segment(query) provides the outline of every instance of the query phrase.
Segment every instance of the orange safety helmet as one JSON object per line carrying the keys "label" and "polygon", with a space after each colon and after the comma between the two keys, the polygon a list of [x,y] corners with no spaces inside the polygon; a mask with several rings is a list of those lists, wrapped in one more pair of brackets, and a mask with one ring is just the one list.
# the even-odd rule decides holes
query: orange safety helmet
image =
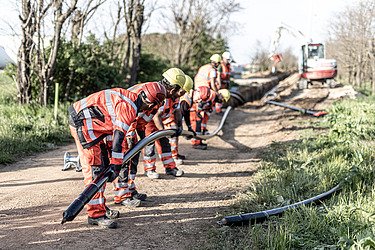
{"label": "orange safety helmet", "polygon": [[158,105],[162,103],[166,97],[166,89],[163,85],[158,83],[159,82],[149,82],[142,85],[142,89],[141,93],[142,97],[147,101],[145,102],[154,103]]}
{"label": "orange safety helmet", "polygon": [[197,89],[198,93],[199,91],[199,96],[202,101],[207,101],[209,98],[211,94],[211,91],[209,87],[203,86],[199,86]]}

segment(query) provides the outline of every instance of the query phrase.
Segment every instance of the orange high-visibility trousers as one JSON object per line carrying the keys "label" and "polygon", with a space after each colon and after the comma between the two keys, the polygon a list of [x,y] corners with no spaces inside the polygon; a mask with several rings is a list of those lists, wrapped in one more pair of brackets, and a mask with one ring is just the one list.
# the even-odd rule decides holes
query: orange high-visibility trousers
{"label": "orange high-visibility trousers", "polygon": [[203,135],[207,130],[207,126],[209,118],[211,113],[207,111],[204,111],[203,114],[202,122],[201,125],[201,129]]}
{"label": "orange high-visibility trousers", "polygon": [[[191,125],[193,129],[196,133],[198,135],[202,135],[202,118],[204,117],[201,117],[197,114],[201,113],[200,114],[204,112],[202,112],[190,111],[190,117]],[[194,138],[192,138],[191,141],[192,145],[198,145],[202,143],[202,140]]]}
{"label": "orange high-visibility trousers", "polygon": [[[131,198],[134,191],[135,193],[136,187],[135,180],[137,172],[137,168],[139,160],[140,153],[139,151],[126,165],[126,166],[121,169],[118,178],[113,181],[114,189],[114,201],[116,204],[120,203],[127,198]],[[137,142],[137,138],[135,136],[131,138],[127,138],[127,142],[126,146],[133,145]],[[112,148],[111,143],[106,144],[110,149]],[[130,150],[127,147],[126,151]]]}
{"label": "orange high-visibility trousers", "polygon": [[[156,170],[156,160],[155,145],[157,151],[159,155],[159,157],[163,164],[164,168],[168,168],[172,169],[176,168],[176,166],[175,162],[172,157],[171,148],[168,138],[164,137],[150,144],[145,147],[143,151],[144,155],[144,169],[145,171]],[[149,136],[152,133],[158,130],[153,121],[151,121],[146,125],[145,136]]]}
{"label": "orange high-visibility trousers", "polygon": [[[174,159],[178,159],[178,137],[170,137],[169,140],[170,145],[171,149],[172,157]],[[169,122],[171,123],[164,124],[165,129],[177,129],[177,124],[174,122]]]}
{"label": "orange high-visibility trousers", "polygon": [[[84,178],[84,185],[86,186],[91,183],[92,180],[103,171],[105,170],[105,166],[102,163],[102,156],[106,157],[105,155],[109,153],[103,151],[103,143],[100,142],[86,149],[83,148],[78,137],[76,129],[72,126],[70,126],[70,131],[75,141],[79,156],[81,167],[82,165],[82,171]],[[106,213],[106,209],[105,204],[106,200],[104,195],[105,187],[105,183],[102,188],[98,191],[86,206],[88,216],[94,218],[103,217]]]}

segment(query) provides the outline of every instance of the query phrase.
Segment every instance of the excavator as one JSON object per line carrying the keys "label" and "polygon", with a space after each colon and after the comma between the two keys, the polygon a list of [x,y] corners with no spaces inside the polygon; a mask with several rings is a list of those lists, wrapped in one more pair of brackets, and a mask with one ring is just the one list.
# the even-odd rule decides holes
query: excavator
{"label": "excavator", "polygon": [[306,88],[314,82],[319,82],[323,84],[327,84],[330,88],[336,85],[335,78],[337,74],[337,63],[335,59],[326,59],[325,54],[325,47],[323,43],[314,43],[311,39],[307,39],[305,35],[300,31],[288,25],[282,23],[276,30],[274,38],[271,44],[270,53],[269,58],[274,61],[274,66],[271,68],[273,73],[276,69],[276,64],[282,60],[282,56],[276,52],[279,45],[280,39],[283,31],[286,31],[294,37],[298,39],[301,45],[298,57],[298,68],[300,75],[300,79],[298,82],[298,87],[302,89]]}

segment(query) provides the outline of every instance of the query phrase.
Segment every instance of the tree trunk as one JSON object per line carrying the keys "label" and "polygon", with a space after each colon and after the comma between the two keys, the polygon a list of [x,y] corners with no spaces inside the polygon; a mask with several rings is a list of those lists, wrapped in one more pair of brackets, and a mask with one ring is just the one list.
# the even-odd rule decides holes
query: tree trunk
{"label": "tree trunk", "polygon": [[133,45],[133,50],[132,65],[130,69],[130,84],[132,85],[136,83],[138,73],[139,69],[139,65],[141,53],[141,40],[142,28],[144,20],[144,7],[139,0],[136,4],[136,9],[134,27],[134,33],[133,31],[134,36],[132,37]]}
{"label": "tree trunk", "polygon": [[38,74],[41,81],[40,86],[40,97],[39,99],[40,103],[46,106],[48,102],[48,89],[53,81],[56,64],[57,55],[60,44],[61,35],[61,31],[64,23],[68,17],[72,14],[75,9],[78,0],[72,0],[70,5],[65,13],[62,12],[63,6],[63,0],[53,0],[54,14],[54,32],[52,40],[51,45],[50,53],[47,61],[45,61],[46,55],[44,48],[42,46],[38,48],[40,52],[40,57],[38,60],[42,61]]}
{"label": "tree trunk", "polygon": [[127,73],[127,79],[129,80],[129,84],[132,85],[136,83],[138,71],[139,71],[139,65],[141,53],[141,40],[142,28],[144,21],[144,1],[138,0],[131,0],[126,6],[126,1],[124,0],[123,3],[124,4],[125,18],[127,33],[128,44],[127,49],[123,58],[123,71]]}
{"label": "tree trunk", "polygon": [[20,104],[26,104],[31,102],[32,98],[32,94],[31,90],[32,86],[31,76],[32,68],[32,54],[34,46],[33,37],[35,32],[34,13],[30,1],[26,0],[22,0],[22,12],[19,17],[22,23],[21,27],[22,33],[22,41],[18,51],[17,60],[17,82],[18,96],[18,100]]}

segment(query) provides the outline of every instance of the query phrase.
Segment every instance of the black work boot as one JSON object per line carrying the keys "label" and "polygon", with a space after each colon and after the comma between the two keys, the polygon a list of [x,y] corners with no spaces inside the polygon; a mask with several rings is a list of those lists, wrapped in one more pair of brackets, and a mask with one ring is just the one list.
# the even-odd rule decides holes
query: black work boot
{"label": "black work boot", "polygon": [[184,171],[182,170],[177,169],[179,168],[172,168],[174,169],[168,168],[165,169],[167,175],[172,175],[176,177],[181,177],[184,173]]}
{"label": "black work boot", "polygon": [[186,156],[184,155],[177,154],[177,158],[184,160],[186,159]]}
{"label": "black work boot", "polygon": [[143,201],[145,201],[147,197],[147,195],[148,194],[140,193],[136,190],[132,192],[132,198],[137,199]]}
{"label": "black work boot", "polygon": [[106,205],[106,217],[110,219],[115,219],[119,218],[120,214],[121,213],[117,210],[112,210],[108,207]]}
{"label": "black work boot", "polygon": [[192,145],[193,148],[196,149],[206,150],[207,148],[207,144],[203,143],[201,143],[197,145]]}
{"label": "black work boot", "polygon": [[118,225],[116,220],[114,220],[110,219],[105,216],[101,216],[103,217],[96,218],[88,217],[88,224],[93,225],[98,225],[99,227],[106,228],[111,228],[109,229],[117,228]]}

